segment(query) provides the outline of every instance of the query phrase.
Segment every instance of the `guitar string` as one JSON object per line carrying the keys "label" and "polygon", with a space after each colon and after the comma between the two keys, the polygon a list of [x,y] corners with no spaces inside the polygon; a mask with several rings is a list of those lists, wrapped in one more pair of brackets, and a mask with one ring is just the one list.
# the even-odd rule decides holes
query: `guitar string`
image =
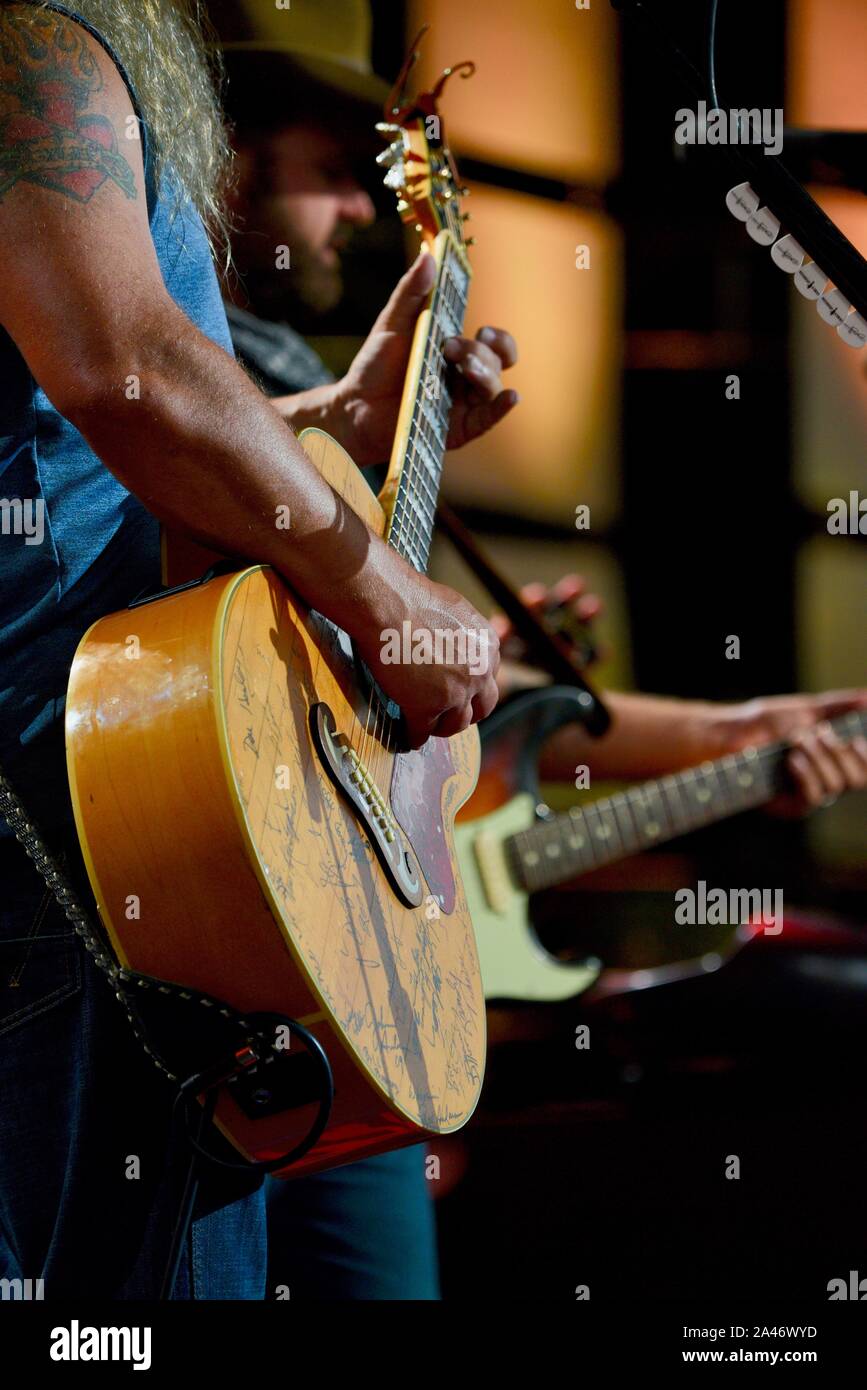
{"label": "guitar string", "polygon": [[[431,320],[420,373],[420,389],[415,400],[411,419],[407,453],[401,472],[387,541],[418,570],[420,561],[417,544],[420,540],[418,521],[409,502],[413,487],[417,484],[416,468],[417,450],[416,442],[417,418],[420,414],[425,380],[430,370],[430,357],[439,345],[436,341],[441,292],[448,255],[447,246],[438,270],[437,282],[431,302]],[[367,741],[378,754],[382,753],[382,765],[376,769],[377,780],[381,776],[391,748],[394,731],[394,720],[375,693],[368,716],[368,727],[371,712],[374,716],[374,726],[371,739]],[[372,753],[364,756],[372,759]]]}
{"label": "guitar string", "polygon": [[[465,298],[456,285],[454,275],[456,259],[451,244],[447,242],[442,259],[436,290],[431,307],[431,329],[426,346],[422,370],[425,380],[437,382],[433,397],[423,386],[417,397],[413,414],[413,426],[406,468],[406,481],[401,512],[397,519],[397,545],[403,544],[407,558],[419,572],[426,573],[434,524],[436,497],[440,482],[448,430],[448,407],[445,414],[440,406],[443,399],[451,400],[444,383],[445,365],[441,350],[445,339],[462,330]],[[432,426],[425,404],[439,422],[443,441],[429,438]],[[388,715],[389,725],[386,753],[393,751],[394,720]],[[443,319],[446,314],[450,322],[444,325]],[[462,310],[453,301],[461,300]],[[420,513],[424,530],[418,523]],[[412,506],[412,500],[416,501],[417,509]]]}
{"label": "guitar string", "polygon": [[[453,254],[451,245],[447,243],[438,271],[437,281],[431,301],[431,322],[420,373],[420,386],[413,409],[407,453],[398,487],[388,540],[421,574],[426,572],[434,520],[436,491],[439,485],[449,421],[440,408],[440,402],[446,392],[441,381],[445,370],[442,349],[446,336],[442,320],[445,309],[457,332],[463,327],[462,317],[453,301],[456,297],[465,302],[453,279]],[[372,745],[383,765],[376,769],[380,777],[388,757],[393,751],[396,732],[395,720],[376,694],[370,706],[365,734],[365,749]],[[429,438],[432,425],[425,408],[426,401],[430,403],[442,433],[442,441]],[[433,380],[438,383],[432,402],[426,389],[426,383]],[[421,451],[423,446],[433,467],[427,465]],[[374,715],[374,727],[370,732],[370,714]],[[366,752],[364,757],[373,761],[373,755]]]}
{"label": "guitar string", "polygon": [[[408,451],[402,472],[389,533],[389,542],[422,573],[426,571],[438,489],[448,430],[448,414],[440,406],[443,399],[451,405],[447,390],[436,390],[433,400],[422,388],[414,405]],[[441,351],[446,334],[442,320],[445,310],[450,320],[448,336],[461,331],[466,304],[465,294],[455,281],[455,270],[464,277],[464,289],[468,283],[465,268],[455,254],[451,242],[446,243],[431,304],[431,328],[426,345],[422,368],[423,379],[441,381],[445,369]],[[375,781],[381,781],[388,756],[394,749],[395,721],[377,695],[370,703],[363,737],[363,758]],[[442,436],[438,440],[425,402],[430,403]],[[432,376],[433,361],[439,355],[436,378]],[[428,467],[420,448],[422,444],[427,454]],[[371,714],[374,719],[374,728],[370,729]]]}
{"label": "guitar string", "polygon": [[[652,787],[670,824],[671,838],[701,824],[695,817],[695,807],[684,820],[671,802],[664,782],[678,787],[678,795],[689,790],[689,781],[702,769],[700,765],[650,783],[629,789],[582,808],[579,817],[570,812],[557,816],[551,823],[530,827],[507,838],[519,858],[523,861],[522,842],[525,848],[556,843],[560,849],[564,848],[562,832],[568,827],[573,834],[577,823],[583,822],[587,842],[579,848],[566,844],[567,858],[571,852],[576,861],[587,860],[590,866],[595,867],[611,860],[611,854],[600,860],[597,853],[589,855],[595,843],[589,819],[592,813],[603,826],[606,817],[612,820],[623,851],[630,853],[660,842],[656,837],[649,837],[635,816],[634,805],[640,806],[647,793],[647,785]],[[717,794],[725,806],[731,795],[731,775],[761,763],[756,770],[757,786],[768,777],[769,765],[782,757],[787,745],[777,741],[752,750],[740,750],[712,765],[713,775],[717,782]],[[867,711],[852,711],[830,722],[837,734],[854,737],[856,732],[867,730]],[[636,829],[634,850],[630,848],[618,824],[615,803],[620,801],[627,807]],[[750,808],[746,800],[742,806],[736,804],[731,815]],[[722,763],[730,761],[730,767],[723,768]]]}
{"label": "guitar string", "polygon": [[[384,769],[385,755],[380,766],[379,759],[383,733],[390,718],[377,693],[373,691],[369,700],[365,725],[361,738],[361,758],[374,781],[378,783]],[[399,554],[403,554],[400,542],[402,538],[399,517],[404,508],[402,493],[407,489],[412,468],[413,429],[419,396],[414,403],[409,432],[408,449],[403,462],[386,543],[392,544]],[[437,281],[431,303],[431,329],[426,340],[420,381],[427,364],[427,359],[433,337],[434,306],[445,259],[445,255],[438,271]],[[373,729],[369,726],[373,717]]]}

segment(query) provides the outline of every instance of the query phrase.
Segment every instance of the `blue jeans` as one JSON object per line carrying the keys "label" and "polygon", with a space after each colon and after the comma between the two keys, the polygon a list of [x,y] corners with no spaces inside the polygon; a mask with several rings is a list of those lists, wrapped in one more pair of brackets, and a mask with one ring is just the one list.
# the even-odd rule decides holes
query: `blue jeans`
{"label": "blue jeans", "polygon": [[[174,1088],[145,1054],[116,998],[18,844],[4,839],[0,843],[0,1278],[44,1281],[44,1298],[157,1299],[188,1162],[184,1145],[169,1143]],[[266,1273],[265,1201],[261,1179],[229,1174],[207,1165],[174,1296],[178,1299],[263,1299]]]}
{"label": "blue jeans", "polygon": [[322,1301],[345,1300],[436,1300],[440,1298],[433,1204],[424,1174],[425,1146],[415,1146],[342,1167],[308,1178],[286,1181],[270,1178],[267,1183],[268,1242],[268,1299],[283,1298]]}

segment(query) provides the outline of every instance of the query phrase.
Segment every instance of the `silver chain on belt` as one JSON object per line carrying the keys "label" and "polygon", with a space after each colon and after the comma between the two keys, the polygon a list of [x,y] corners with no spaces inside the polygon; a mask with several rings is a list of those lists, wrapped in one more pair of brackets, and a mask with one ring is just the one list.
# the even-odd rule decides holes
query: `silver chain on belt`
{"label": "silver chain on belt", "polygon": [[21,801],[0,767],[0,812],[58,902],[99,969],[108,980],[117,998],[123,1007],[139,1041],[158,1069],[177,1085],[181,1083],[161,1056],[149,1045],[144,1027],[130,999],[131,990],[152,990],[166,996],[197,1003],[202,1007],[215,1010],[228,1020],[234,1020],[243,1027],[251,1026],[233,1010],[210,997],[123,968],[107,953],[103,941],[70,881],[31,821]]}

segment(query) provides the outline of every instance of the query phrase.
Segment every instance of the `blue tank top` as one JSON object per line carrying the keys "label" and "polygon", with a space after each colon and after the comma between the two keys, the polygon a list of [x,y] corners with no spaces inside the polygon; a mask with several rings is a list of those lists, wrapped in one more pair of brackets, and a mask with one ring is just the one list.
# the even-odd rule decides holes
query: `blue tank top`
{"label": "blue tank top", "polygon": [[[67,682],[76,646],[87,628],[100,616],[119,609],[160,583],[159,523],[101,462],[72,424],[52,406],[7,333],[0,327],[0,710],[0,762],[39,826],[53,839],[68,835],[72,822],[64,755],[63,720]],[[155,189],[152,142],[127,73],[106,40],[73,10],[59,4],[49,6],[84,26],[111,56],[125,80],[141,129],[150,229],[165,284],[177,304],[202,332],[232,354],[232,345],[207,239],[199,216],[168,171]],[[11,833],[0,815],[0,837]]]}

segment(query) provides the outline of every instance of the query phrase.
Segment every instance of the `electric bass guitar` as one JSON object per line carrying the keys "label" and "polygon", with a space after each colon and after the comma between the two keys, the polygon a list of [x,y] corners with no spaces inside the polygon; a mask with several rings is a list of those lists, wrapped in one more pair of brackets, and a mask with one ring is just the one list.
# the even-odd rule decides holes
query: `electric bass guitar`
{"label": "electric bass guitar", "polygon": [[[296,1176],[458,1129],[473,1113],[483,1080],[486,1042],[484,997],[471,917],[453,845],[453,819],[479,777],[479,736],[475,727],[449,739],[431,738],[419,752],[399,752],[399,712],[373,684],[345,633],[307,607],[269,567],[250,565],[172,590],[94,624],[81,641],[70,676],[66,724],[68,767],[78,833],[102,921],[123,966],[225,1002],[245,1014],[278,1014],[304,1024],[328,1056],[336,1089],[330,1118],[316,1146],[281,1176]],[[436,281],[415,333],[388,477],[378,500],[349,456],[326,433],[307,429],[299,441],[327,481],[370,526],[420,571],[426,570],[451,405],[441,344],[463,328],[471,271],[463,236],[457,173],[446,146],[436,102],[448,71],[434,91],[390,112],[379,130],[390,142],[380,159],[404,220],[416,227],[436,260]],[[225,1085],[218,1093],[214,1121],[244,1157],[275,1162],[309,1134],[317,1106],[302,1092],[276,1112],[267,1088],[240,1103],[238,1089]]]}
{"label": "electric bass guitar", "polygon": [[[581,715],[581,693],[564,687],[548,687],[519,697],[494,712],[482,725],[483,766],[479,787],[456,825],[456,840],[463,879],[474,922],[487,998],[555,1002],[579,994],[596,982],[605,966],[594,941],[592,962],[565,963],[545,951],[529,920],[529,894],[570,882],[582,874],[773,799],[785,786],[786,743],[775,743],[752,748],[635,787],[559,815],[537,815],[540,800],[536,774],[540,744],[559,726]],[[867,710],[846,714],[831,724],[840,737],[848,740],[867,731]]]}

